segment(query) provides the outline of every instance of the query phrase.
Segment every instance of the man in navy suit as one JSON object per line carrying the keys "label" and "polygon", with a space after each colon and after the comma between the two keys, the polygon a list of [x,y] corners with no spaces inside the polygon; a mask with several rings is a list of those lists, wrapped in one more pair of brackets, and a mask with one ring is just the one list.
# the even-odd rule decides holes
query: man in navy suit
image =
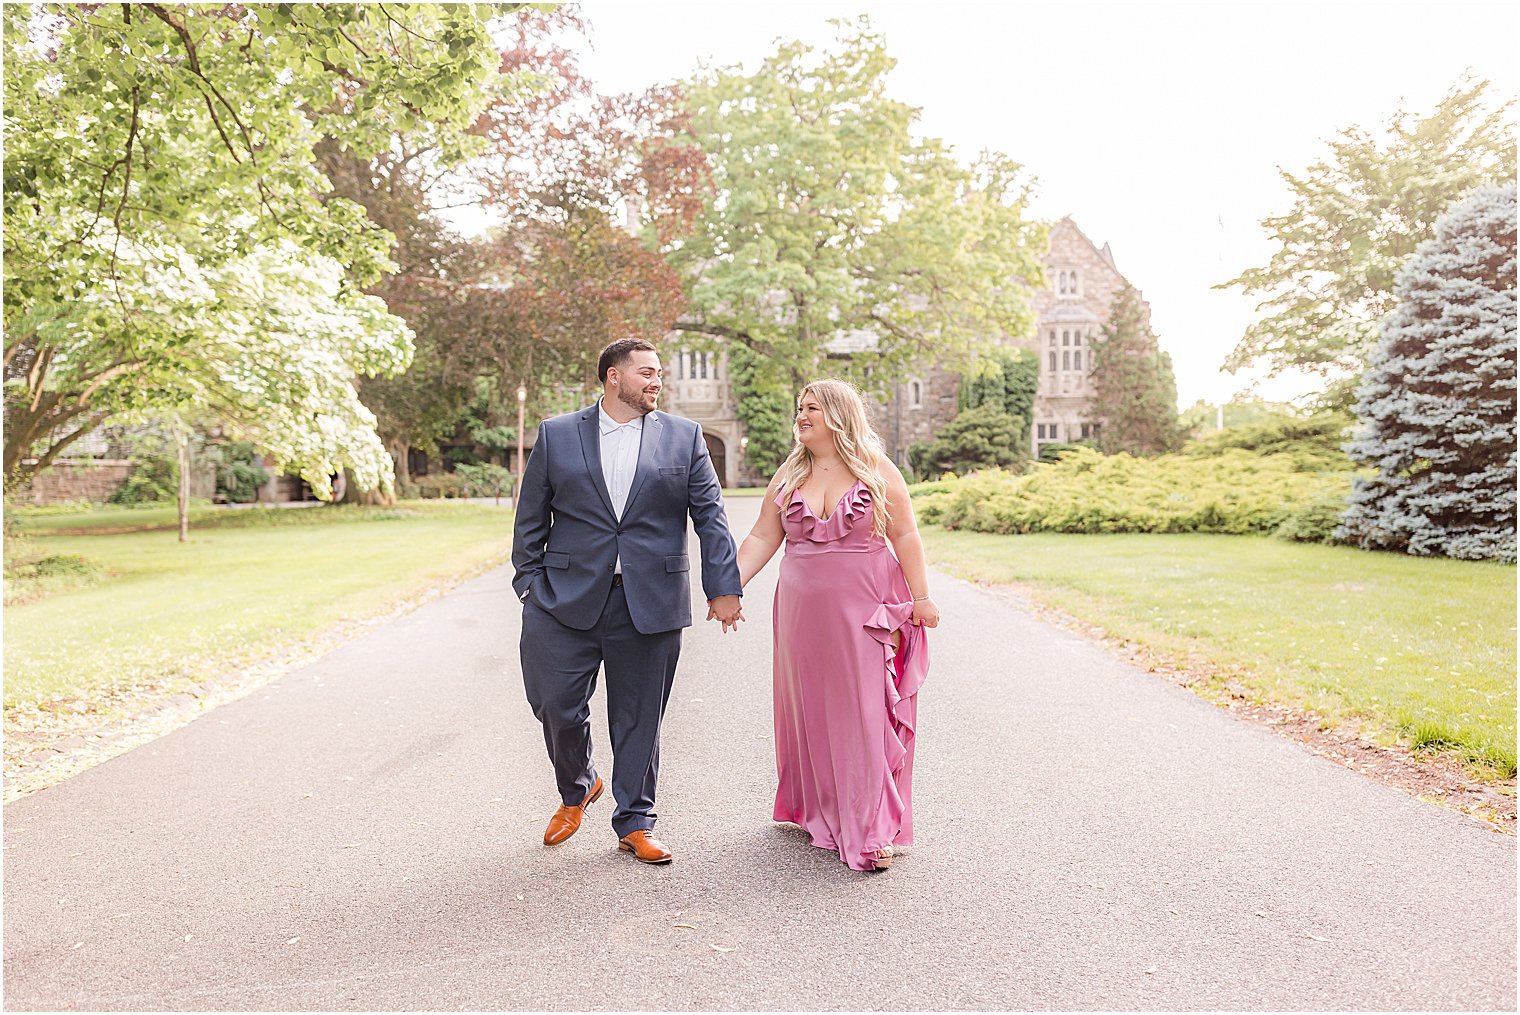
{"label": "man in navy suit", "polygon": [[542,726],[562,802],[543,834],[546,846],[568,840],[605,787],[592,762],[589,705],[599,667],[605,669],[613,763],[614,830],[621,848],[643,863],[669,863],[672,851],[652,836],[661,721],[673,682],[684,627],[692,625],[686,517],[692,518],[702,549],[702,581],[711,616],[728,628],[742,620],[740,579],[718,482],[699,426],[691,420],[654,411],[663,381],[656,347],[638,338],[610,343],[600,354],[597,373],[605,389],[597,405],[543,421],[519,486],[513,547],[514,589],[524,605],[520,651],[527,697]]}

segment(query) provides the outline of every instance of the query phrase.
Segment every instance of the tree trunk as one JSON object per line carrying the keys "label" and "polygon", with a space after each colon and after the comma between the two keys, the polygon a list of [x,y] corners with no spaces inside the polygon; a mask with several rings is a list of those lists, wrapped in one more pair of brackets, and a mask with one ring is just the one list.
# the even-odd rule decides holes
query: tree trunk
{"label": "tree trunk", "polygon": [[179,473],[178,482],[178,506],[179,542],[188,543],[188,504],[190,493],[190,468],[189,437],[187,429],[182,423],[176,423],[173,428],[177,451]]}
{"label": "tree trunk", "polygon": [[346,479],[345,488],[341,497],[335,497],[333,503],[351,504],[365,506],[392,506],[397,502],[394,493],[389,493],[378,487],[372,490],[361,490],[355,482],[351,473],[346,473]]}

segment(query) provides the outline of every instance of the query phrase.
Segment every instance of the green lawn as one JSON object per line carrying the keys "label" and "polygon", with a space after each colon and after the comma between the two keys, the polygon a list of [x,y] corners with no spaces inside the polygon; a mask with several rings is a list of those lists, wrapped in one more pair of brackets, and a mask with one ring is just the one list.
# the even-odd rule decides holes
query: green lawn
{"label": "green lawn", "polygon": [[511,542],[511,512],[491,506],[429,501],[387,509],[349,507],[216,512],[181,545],[172,529],[104,535],[58,535],[58,531],[115,530],[125,525],[173,525],[173,511],[101,511],[69,515],[21,515],[21,526],[32,553],[79,556],[103,569],[105,575],[86,587],[65,589],[5,610],[5,706],[35,702],[58,696],[87,695],[93,689],[132,684],[187,685],[279,652],[341,621],[379,614],[432,584],[506,558]]}
{"label": "green lawn", "polygon": [[1239,672],[1232,677],[1265,699],[1314,709],[1332,721],[1354,716],[1409,744],[1452,750],[1485,776],[1514,777],[1516,756],[1516,570],[1508,565],[1421,558],[1253,537],[1209,535],[994,535],[929,528],[923,534],[932,559],[952,573],[983,582],[1023,584],[1047,603],[1119,636],[1179,658],[1200,656]]}

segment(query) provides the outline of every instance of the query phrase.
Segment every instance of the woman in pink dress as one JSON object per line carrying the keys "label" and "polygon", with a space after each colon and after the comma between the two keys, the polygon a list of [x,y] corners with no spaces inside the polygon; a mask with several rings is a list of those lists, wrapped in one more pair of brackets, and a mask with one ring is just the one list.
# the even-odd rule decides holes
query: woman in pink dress
{"label": "woman in pink dress", "polygon": [[912,844],[911,786],[917,694],[929,667],[924,627],[937,627],[940,613],[928,593],[925,557],[905,482],[868,423],[859,393],[846,382],[822,379],[803,389],[794,421],[795,446],[770,483],[761,516],[738,551],[741,582],[745,584],[786,544],[774,604],[774,716],[778,785],[773,818],[806,828],[814,846],[834,850],[852,870],[883,870],[891,865],[894,845]]}

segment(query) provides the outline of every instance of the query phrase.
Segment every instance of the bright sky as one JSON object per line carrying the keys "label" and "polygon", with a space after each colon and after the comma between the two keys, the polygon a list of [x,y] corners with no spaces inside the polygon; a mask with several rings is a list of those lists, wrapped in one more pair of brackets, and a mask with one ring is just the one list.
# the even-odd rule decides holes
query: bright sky
{"label": "bright sky", "polygon": [[[778,37],[824,43],[833,37],[826,20],[868,13],[898,63],[889,80],[889,94],[923,110],[916,132],[945,139],[967,161],[983,149],[999,150],[1024,164],[1039,179],[1035,215],[1053,220],[1068,213],[1098,246],[1110,242],[1119,269],[1150,301],[1154,329],[1174,361],[1182,408],[1201,398],[1224,400],[1248,385],[1249,377],[1222,373],[1218,367],[1254,316],[1253,299],[1209,288],[1266,261],[1273,249],[1259,221],[1288,209],[1292,201],[1275,167],[1298,173],[1328,152],[1324,142],[1352,123],[1378,129],[1401,104],[1429,112],[1468,67],[1495,84],[1490,95],[1508,99],[1520,92],[1515,43],[1520,4],[1463,2],[1245,3],[912,2],[619,2],[591,0],[581,6],[591,22],[591,48],[581,65],[602,92],[640,91],[655,83],[688,77],[701,62],[755,69]],[[1315,390],[1315,382],[1297,377],[1262,384],[1262,396],[1285,399]]]}

